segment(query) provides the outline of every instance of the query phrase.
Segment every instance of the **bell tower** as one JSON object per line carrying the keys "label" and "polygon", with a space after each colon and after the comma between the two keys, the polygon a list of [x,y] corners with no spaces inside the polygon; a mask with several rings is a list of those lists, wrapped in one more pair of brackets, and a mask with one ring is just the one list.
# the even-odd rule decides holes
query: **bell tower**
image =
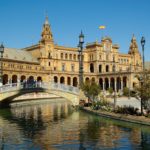
{"label": "bell tower", "polygon": [[130,45],[128,53],[129,54],[131,55],[131,62],[130,62],[134,69],[137,70],[141,69],[142,63],[141,55],[139,51],[137,42],[135,37],[134,34],[133,34]]}
{"label": "bell tower", "polygon": [[45,23],[44,23],[41,35],[41,41],[39,41],[43,44],[48,43],[53,43],[53,35],[52,34],[50,25],[48,20],[48,16],[46,16]]}

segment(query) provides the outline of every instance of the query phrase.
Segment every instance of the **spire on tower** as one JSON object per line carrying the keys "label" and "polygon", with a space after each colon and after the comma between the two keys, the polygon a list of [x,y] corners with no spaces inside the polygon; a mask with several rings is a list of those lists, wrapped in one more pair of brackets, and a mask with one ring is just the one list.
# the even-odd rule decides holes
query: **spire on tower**
{"label": "spire on tower", "polygon": [[49,25],[48,15],[46,15],[46,18],[44,23],[42,32],[41,36],[42,36],[41,42],[53,42],[53,36],[51,30],[50,23]]}
{"label": "spire on tower", "polygon": [[133,34],[130,45],[129,52],[128,53],[130,54],[139,53],[137,42],[135,37],[134,34]]}

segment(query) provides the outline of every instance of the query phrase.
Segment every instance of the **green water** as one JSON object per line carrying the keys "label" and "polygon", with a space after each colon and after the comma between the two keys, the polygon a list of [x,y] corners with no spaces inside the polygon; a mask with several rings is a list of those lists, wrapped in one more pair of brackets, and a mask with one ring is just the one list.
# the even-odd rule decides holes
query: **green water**
{"label": "green water", "polygon": [[140,150],[144,149],[146,150],[150,150],[150,127],[147,127],[128,123],[120,122],[96,116],[80,111],[74,111],[71,106],[67,101],[58,101],[58,104],[56,100],[49,102],[48,101],[41,103],[34,103],[29,105],[19,106],[21,105],[14,106],[10,109],[4,109],[0,110],[0,150],[100,150],[110,149],[117,150]]}

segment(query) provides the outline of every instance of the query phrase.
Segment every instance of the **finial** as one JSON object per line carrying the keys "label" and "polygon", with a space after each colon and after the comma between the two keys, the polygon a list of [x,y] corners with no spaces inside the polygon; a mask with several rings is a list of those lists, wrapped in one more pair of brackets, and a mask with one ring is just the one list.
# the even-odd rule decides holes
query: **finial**
{"label": "finial", "polygon": [[45,21],[45,25],[49,25],[48,16],[47,10],[45,13],[46,18]]}

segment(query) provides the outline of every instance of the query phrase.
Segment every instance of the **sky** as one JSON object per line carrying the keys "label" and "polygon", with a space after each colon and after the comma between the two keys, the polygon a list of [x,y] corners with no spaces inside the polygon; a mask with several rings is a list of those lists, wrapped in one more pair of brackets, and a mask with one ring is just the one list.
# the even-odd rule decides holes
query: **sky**
{"label": "sky", "polygon": [[[85,42],[84,47],[88,43],[98,41],[100,42],[102,36],[107,36],[111,37],[114,44],[118,44],[120,47],[119,51],[122,53],[128,53],[129,48],[131,39],[133,34],[135,35],[140,50],[141,52],[141,46],[140,41],[142,36],[144,36],[146,40],[145,47],[145,57],[146,61],[150,61],[150,54],[149,50],[150,46],[150,0],[0,0],[0,44],[2,41],[5,47],[16,48],[23,48],[38,43],[41,37],[41,33],[46,14],[48,15],[55,43],[59,45],[71,47],[77,47],[78,43],[78,37],[82,29],[85,36]],[[97,28],[101,25],[105,25],[106,29],[102,31]]]}

